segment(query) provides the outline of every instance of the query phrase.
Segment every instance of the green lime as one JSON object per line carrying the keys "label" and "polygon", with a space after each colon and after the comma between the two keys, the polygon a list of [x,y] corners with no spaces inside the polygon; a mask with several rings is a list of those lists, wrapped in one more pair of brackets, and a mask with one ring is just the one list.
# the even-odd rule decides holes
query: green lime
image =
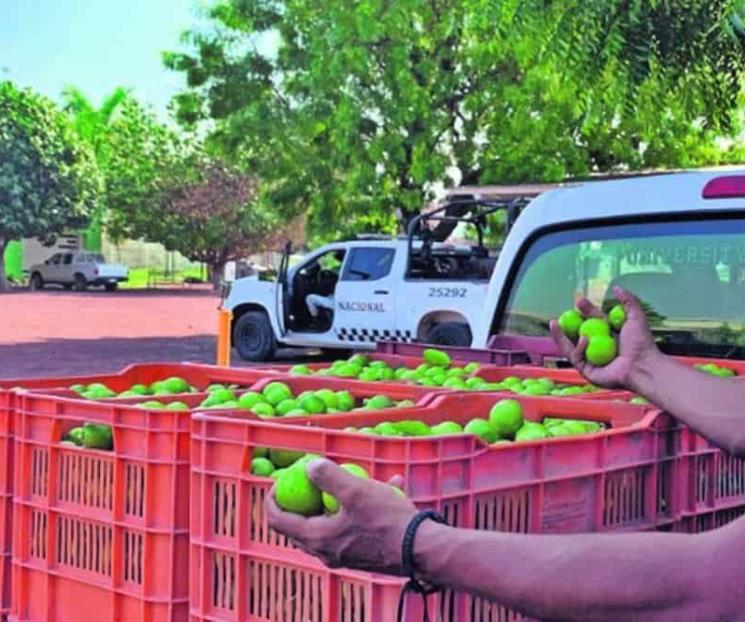
{"label": "green lime", "polygon": [[395,426],[404,436],[417,437],[430,436],[432,432],[430,426],[423,422],[415,420],[404,420],[396,423]]}
{"label": "green lime", "polygon": [[268,403],[274,406],[287,399],[291,399],[293,396],[292,391],[287,384],[280,382],[271,382],[264,387],[262,393]]}
{"label": "green lime", "polygon": [[374,427],[374,433],[383,436],[402,436],[401,432],[396,425],[390,422],[381,422]]}
{"label": "green lime", "polygon": [[579,335],[589,338],[596,336],[606,336],[610,335],[610,327],[606,320],[599,318],[589,318],[582,323],[579,329]]}
{"label": "green lime", "polygon": [[459,424],[455,422],[451,421],[445,421],[435,425],[431,427],[431,435],[435,436],[438,435],[444,435],[459,434],[463,432],[463,427]]}
{"label": "green lime", "polygon": [[139,407],[152,410],[161,410],[165,408],[164,404],[156,400],[149,400],[138,404],[138,408]]}
{"label": "green lime", "polygon": [[169,403],[166,407],[166,410],[173,411],[188,411],[189,409],[188,405],[184,403],[179,401]]}
{"label": "green lime", "polygon": [[279,403],[276,407],[275,411],[278,416],[285,416],[292,411],[299,410],[299,405],[297,400],[293,399],[286,399]]}
{"label": "green lime", "polygon": [[86,391],[86,387],[84,385],[80,384],[74,384],[69,387],[69,390],[81,394],[85,392]]}
{"label": "green lime", "polygon": [[365,405],[367,409],[376,410],[386,409],[395,406],[395,403],[388,397],[384,395],[377,395],[370,398],[366,401]]}
{"label": "green lime", "polygon": [[480,418],[474,418],[465,425],[463,432],[469,434],[473,434],[479,437],[487,443],[494,443],[499,437],[499,436],[495,428],[487,420]]}
{"label": "green lime", "polygon": [[409,399],[408,399],[400,401],[396,404],[396,408],[411,408],[415,406],[416,405],[414,401]]}
{"label": "green lime", "polygon": [[613,330],[620,331],[625,323],[627,318],[626,310],[623,305],[617,304],[612,308],[608,314],[608,322]]}
{"label": "green lime", "polygon": [[106,425],[89,423],[84,423],[82,441],[83,446],[90,448],[109,450],[113,449],[113,439],[111,427]]}
{"label": "green lime", "polygon": [[304,376],[312,375],[312,370],[306,365],[295,365],[290,368],[290,373],[294,375],[306,375]]}
{"label": "green lime", "polygon": [[598,366],[605,366],[615,359],[617,355],[617,346],[616,341],[613,337],[606,335],[597,335],[590,338],[586,349],[585,356],[586,360],[593,365]]}
{"label": "green lime", "polygon": [[143,384],[136,384],[129,388],[130,393],[131,392],[138,395],[146,395],[150,392],[147,386]]}
{"label": "green lime", "polygon": [[[340,505],[337,499],[332,495],[326,492],[322,492],[322,503],[327,513],[331,515],[336,514],[339,510]],[[370,478],[368,472],[363,468],[354,464],[341,464],[340,466],[351,474],[364,479]]]}
{"label": "green lime", "polygon": [[253,451],[253,458],[268,458],[269,456],[269,449],[265,447],[255,447]]}
{"label": "green lime", "polygon": [[452,363],[451,357],[446,353],[440,350],[430,348],[423,350],[423,358],[426,363],[433,366],[444,368],[449,367]]}
{"label": "green lime", "polygon": [[213,403],[220,404],[228,402],[236,401],[236,397],[234,392],[230,389],[227,388],[217,389],[211,392],[207,400],[212,400]]}
{"label": "green lime", "polygon": [[249,391],[244,393],[238,398],[238,402],[241,408],[250,409],[257,404],[266,402],[264,396],[260,393],[253,391]]}
{"label": "green lime", "polygon": [[580,328],[584,321],[584,319],[580,312],[575,309],[571,309],[562,313],[558,319],[558,323],[563,333],[570,339],[574,341],[578,339]]}
{"label": "green lime", "polygon": [[377,435],[378,433],[374,428],[370,427],[362,427],[357,431],[361,434],[373,435]]}
{"label": "green lime", "polygon": [[476,362],[471,362],[465,365],[464,370],[466,374],[470,374],[474,373],[480,369],[481,367],[480,363]]}
{"label": "green lime", "polygon": [[515,433],[515,441],[526,441],[544,439],[549,437],[550,435],[547,429],[542,425],[536,422],[526,421],[522,427]]}
{"label": "green lime", "polygon": [[71,429],[68,433],[67,438],[73,443],[77,446],[83,446],[84,432],[83,427],[78,427]]}
{"label": "green lime", "polygon": [[[264,418],[270,418],[276,416],[276,412],[273,406],[265,402],[260,402],[252,406],[249,410],[258,416]],[[227,407],[226,404],[222,405]]]}
{"label": "green lime", "polygon": [[329,389],[321,389],[314,394],[326,404],[327,409],[338,409],[338,398],[335,392]]}
{"label": "green lime", "polygon": [[293,464],[305,456],[305,453],[296,451],[281,449],[269,449],[269,457],[272,463],[278,468],[286,468]]}
{"label": "green lime", "polygon": [[206,390],[207,393],[211,393],[218,390],[223,390],[227,388],[224,384],[215,383],[209,385]]}
{"label": "green lime", "polygon": [[473,377],[466,379],[465,384],[469,390],[483,390],[487,384],[486,381],[479,377]]}
{"label": "green lime", "polygon": [[188,382],[182,378],[173,376],[163,381],[163,386],[169,391],[174,394],[179,393],[185,393],[189,392],[190,386]]}
{"label": "green lime", "polygon": [[265,458],[259,457],[253,459],[251,462],[251,474],[257,476],[268,477],[276,470],[272,462]]}
{"label": "green lime", "polygon": [[492,425],[500,437],[512,437],[522,426],[524,422],[522,407],[520,403],[516,400],[510,399],[505,399],[496,403],[492,408],[489,415],[489,420]]}
{"label": "green lime", "polygon": [[305,516],[311,516],[320,514],[323,506],[321,492],[310,480],[306,471],[305,462],[284,470],[276,479],[275,488],[275,499],[278,506],[284,510]]}
{"label": "green lime", "polygon": [[327,410],[327,406],[323,399],[313,394],[300,399],[299,402],[299,407],[306,412],[310,414],[324,414]]}
{"label": "green lime", "polygon": [[337,408],[342,411],[345,412],[351,411],[356,406],[356,401],[353,395],[348,391],[339,391],[336,393],[337,403]]}

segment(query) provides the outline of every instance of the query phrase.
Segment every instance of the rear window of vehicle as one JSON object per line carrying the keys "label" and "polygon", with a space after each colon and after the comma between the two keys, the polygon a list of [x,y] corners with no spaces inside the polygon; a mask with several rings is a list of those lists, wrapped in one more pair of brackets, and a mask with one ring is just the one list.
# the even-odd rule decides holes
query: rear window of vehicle
{"label": "rear window of vehicle", "polygon": [[352,250],[350,258],[345,268],[343,278],[344,281],[372,281],[384,278],[390,273],[395,251],[393,249],[379,248],[357,248]]}
{"label": "rear window of vehicle", "polygon": [[102,254],[98,253],[79,253],[77,260],[80,263],[105,263],[105,260]]}
{"label": "rear window of vehicle", "polygon": [[547,234],[536,240],[527,251],[509,291],[504,314],[494,319],[492,331],[510,334],[545,336],[549,334],[548,322],[573,305],[577,297],[584,296],[606,309],[614,303],[612,289],[617,284],[636,294],[645,308],[653,331],[662,349],[675,354],[745,358],[745,216],[734,219],[644,223],[569,230]]}

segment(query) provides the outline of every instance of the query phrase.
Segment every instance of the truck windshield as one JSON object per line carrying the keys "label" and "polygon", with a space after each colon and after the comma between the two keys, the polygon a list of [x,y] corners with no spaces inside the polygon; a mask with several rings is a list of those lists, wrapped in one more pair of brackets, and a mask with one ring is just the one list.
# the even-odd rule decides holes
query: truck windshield
{"label": "truck windshield", "polygon": [[745,213],[736,217],[677,222],[653,222],[575,229],[547,234],[536,240],[524,256],[507,296],[503,314],[495,316],[491,331],[509,334],[544,336],[549,335],[548,322],[573,305],[577,297],[584,296],[607,309],[613,302],[612,287],[619,285],[633,292],[641,300],[661,349],[673,354],[745,358]]}

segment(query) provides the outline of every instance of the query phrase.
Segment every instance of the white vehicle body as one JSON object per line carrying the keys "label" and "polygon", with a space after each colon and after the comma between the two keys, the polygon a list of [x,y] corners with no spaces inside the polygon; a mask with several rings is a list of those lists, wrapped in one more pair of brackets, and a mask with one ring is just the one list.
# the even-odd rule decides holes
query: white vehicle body
{"label": "white vehicle body", "polygon": [[[500,253],[484,303],[485,312],[474,335],[473,347],[485,348],[494,334],[546,335],[548,320],[570,307],[578,295],[587,296],[597,304],[612,300],[613,285],[620,285],[634,292],[658,318],[652,329],[669,337],[687,338],[691,344],[715,346],[711,331],[722,330],[741,335],[745,328],[745,169],[724,169],[719,168],[567,185],[538,196],[521,212]],[[583,260],[600,264],[584,268],[578,258],[562,263],[549,257],[582,249],[597,255]],[[722,339],[720,356],[729,356],[732,340]],[[539,298],[535,281],[551,292]],[[691,352],[679,341],[673,344],[686,354]],[[715,355],[704,347],[702,355]],[[572,282],[556,287],[564,279]]]}
{"label": "white vehicle body", "polygon": [[100,253],[84,251],[57,253],[53,255],[43,263],[32,266],[29,271],[32,289],[41,289],[47,284],[55,284],[67,287],[74,287],[79,290],[85,289],[89,286],[103,286],[110,290],[115,289],[119,283],[128,280],[128,270],[125,266],[106,263],[103,257]]}
{"label": "white vehicle body", "polygon": [[[331,348],[374,348],[377,341],[386,340],[409,342],[425,340],[437,326],[456,324],[467,332],[467,346],[471,339],[471,333],[481,319],[483,303],[493,262],[479,273],[477,278],[407,278],[409,256],[408,239],[357,240],[330,244],[309,254],[287,272],[288,295],[283,296],[281,283],[251,279],[237,279],[222,307],[233,312],[235,325],[247,311],[263,313],[268,317],[274,337],[278,343],[289,346]],[[343,255],[333,287],[333,315],[326,330],[300,330],[287,325],[298,319],[305,312],[307,292],[297,290],[306,273],[322,263],[326,257]],[[471,247],[435,244],[435,252],[466,256]],[[363,273],[358,267],[377,260],[383,267],[374,274]],[[234,342],[240,338],[234,333]]]}

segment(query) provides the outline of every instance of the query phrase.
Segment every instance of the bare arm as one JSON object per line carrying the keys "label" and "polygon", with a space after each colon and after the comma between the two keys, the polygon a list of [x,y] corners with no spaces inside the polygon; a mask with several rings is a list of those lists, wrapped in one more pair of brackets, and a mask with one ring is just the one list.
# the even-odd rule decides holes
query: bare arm
{"label": "bare arm", "polygon": [[[544,620],[612,621],[745,621],[745,592],[741,589],[745,578],[745,518],[723,529],[698,536],[675,534],[596,534],[557,536],[509,534],[450,528],[425,521],[415,538],[415,562],[421,577],[435,584],[475,594]],[[401,544],[405,528],[416,511],[413,505],[381,483],[357,478],[324,459],[307,465],[310,478],[321,488],[337,496],[343,509],[333,517],[304,518],[281,511],[268,494],[267,509],[271,526],[285,534],[305,550],[320,557],[329,566],[401,574]]]}
{"label": "bare arm", "polygon": [[[715,377],[683,364],[661,353],[655,345],[643,311],[635,297],[618,287],[615,294],[626,308],[628,319],[620,334],[618,358],[605,367],[595,367],[584,361],[585,339],[574,345],[562,334],[556,324],[552,323],[552,333],[563,353],[591,383],[611,388],[619,387],[629,389],[643,396],[716,444],[737,456],[745,456],[745,380]],[[585,315],[602,315],[586,300],[581,300],[578,305]]]}

